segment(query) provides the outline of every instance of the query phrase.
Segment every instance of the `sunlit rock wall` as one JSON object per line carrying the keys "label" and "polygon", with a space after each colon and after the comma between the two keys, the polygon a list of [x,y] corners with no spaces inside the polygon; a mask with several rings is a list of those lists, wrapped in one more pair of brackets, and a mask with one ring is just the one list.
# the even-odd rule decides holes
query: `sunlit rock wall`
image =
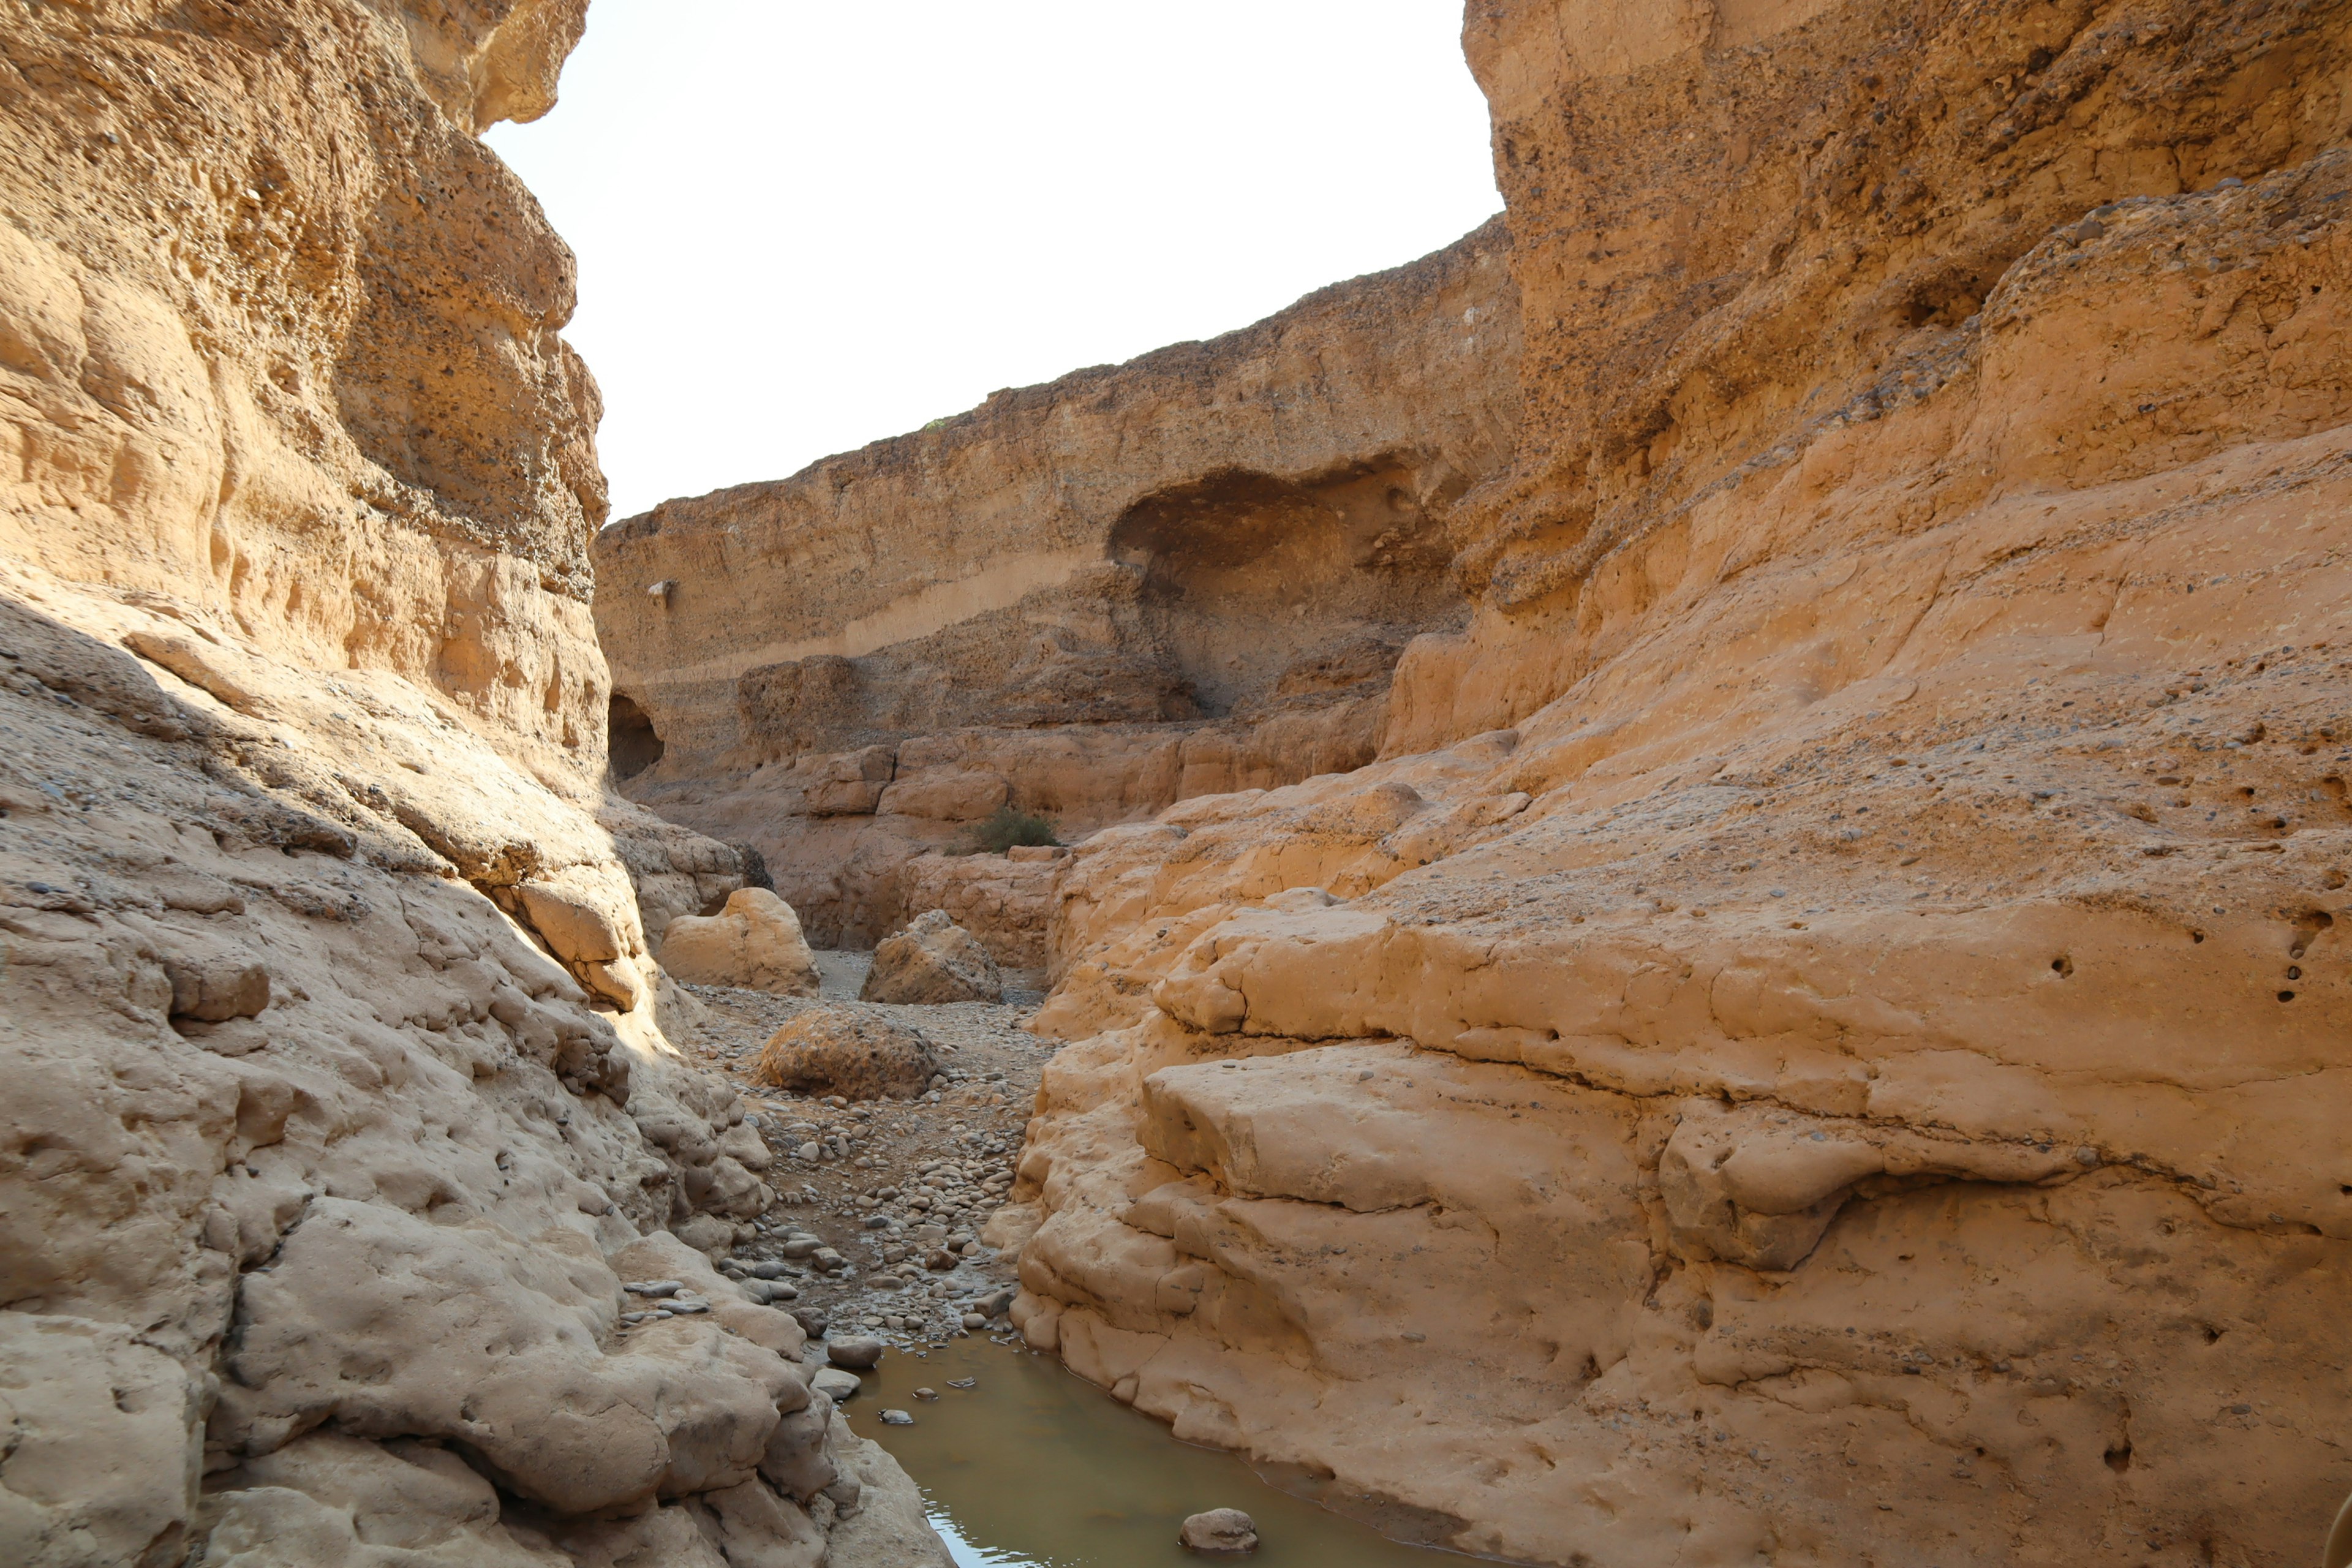
{"label": "sunlit rock wall", "polygon": [[1575,1563],[2303,1563],[2352,1482],[2336,1432],[2347,1370],[2335,1321],[2352,1276],[2352,1173],[2341,1138],[2351,1066],[2352,649],[2346,293],[2352,286],[2347,10],[2332,5],[1474,3],[1465,41],[1490,100],[1527,326],[1517,460],[1453,512],[1469,624],[1412,644],[1397,671],[1381,763],[1341,778],[1191,802],[1081,844],[1053,890],[1052,953],[1065,977],[1040,1026],[1072,1039],[1048,1074],[1004,1242],[1023,1239],[1028,1336],[1185,1436],[1240,1447],[1402,1532],[1516,1559]]}

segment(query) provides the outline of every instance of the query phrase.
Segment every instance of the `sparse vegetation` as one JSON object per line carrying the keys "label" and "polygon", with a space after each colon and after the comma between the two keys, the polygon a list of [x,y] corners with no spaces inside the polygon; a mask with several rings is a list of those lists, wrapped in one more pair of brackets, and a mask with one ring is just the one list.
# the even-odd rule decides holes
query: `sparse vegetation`
{"label": "sparse vegetation", "polygon": [[1053,846],[1060,843],[1051,820],[1042,815],[1022,812],[1008,803],[969,830],[972,847],[967,852],[1002,854],[1014,846]]}

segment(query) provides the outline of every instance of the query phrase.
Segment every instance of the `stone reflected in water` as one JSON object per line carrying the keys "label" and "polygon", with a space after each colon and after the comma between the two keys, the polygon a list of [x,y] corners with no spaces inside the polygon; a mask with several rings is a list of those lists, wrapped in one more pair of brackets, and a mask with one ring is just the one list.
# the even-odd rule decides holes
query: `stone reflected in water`
{"label": "stone reflected in water", "polygon": [[[961,1568],[1194,1568],[1210,1560],[1183,1551],[1176,1537],[1186,1517],[1223,1506],[1241,1509],[1254,1519],[1261,1544],[1243,1561],[1265,1568],[1433,1568],[1460,1556],[1391,1542],[1375,1531],[1267,1485],[1235,1457],[1178,1443],[1160,1424],[1129,1409],[1040,1355],[972,1338],[930,1352],[926,1360],[894,1349],[866,1378],[865,1394],[846,1407],[854,1429],[887,1447],[916,1479]],[[942,1391],[914,1426],[884,1426],[878,1410],[908,1400],[919,1384]]]}

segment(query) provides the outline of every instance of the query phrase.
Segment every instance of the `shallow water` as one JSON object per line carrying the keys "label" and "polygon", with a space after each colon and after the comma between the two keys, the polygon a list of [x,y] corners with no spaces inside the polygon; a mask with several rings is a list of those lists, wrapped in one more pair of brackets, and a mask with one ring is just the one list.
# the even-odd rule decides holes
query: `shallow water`
{"label": "shallow water", "polygon": [[[1041,1355],[973,1338],[929,1352],[927,1360],[894,1350],[846,1408],[853,1429],[887,1447],[921,1486],[933,1519],[961,1568],[1200,1568],[1204,1561],[1175,1544],[1180,1522],[1192,1512],[1236,1507],[1253,1516],[1262,1544],[1247,1561],[1257,1568],[1440,1568],[1473,1559],[1403,1545],[1265,1483],[1240,1458],[1176,1442],[1164,1426],[1129,1409]],[[907,1410],[917,1425],[887,1426],[878,1417],[885,1407]],[[914,1399],[918,1385],[938,1391],[936,1403]],[[974,1378],[971,1390],[950,1389],[950,1379]]]}

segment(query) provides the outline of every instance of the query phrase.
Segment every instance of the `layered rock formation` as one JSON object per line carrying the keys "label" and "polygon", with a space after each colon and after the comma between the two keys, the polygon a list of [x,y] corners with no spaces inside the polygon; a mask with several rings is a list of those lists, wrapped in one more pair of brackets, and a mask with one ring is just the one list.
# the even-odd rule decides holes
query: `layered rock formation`
{"label": "layered rock formation", "polygon": [[1799,3],[1646,7],[1477,0],[1465,38],[1490,101],[1528,327],[1517,459],[1450,513],[1469,623],[1412,643],[1397,670],[1380,762],[1345,776],[1199,799],[1079,843],[1051,894],[1058,989],[1040,1025],[1072,1040],[1049,1068],[1003,1242],[1027,1237],[1019,1315],[1032,1341],[1191,1439],[1232,1446],[1405,1534],[1545,1563],[2307,1562],[2352,1479],[2336,1428],[2347,1373],[2335,1310],[2352,1280],[2352,1169],[2345,1168],[2352,851],[2352,399],[2345,300],[2352,287],[2351,15],[2341,5]]}
{"label": "layered rock formation", "polygon": [[[904,1479],[808,1399],[797,1323],[752,1301],[664,1227],[725,1242],[764,1213],[769,1152],[724,1084],[684,1067],[670,1041],[693,1010],[651,959],[646,928],[742,885],[739,855],[602,795],[608,682],[590,625],[586,536],[604,510],[592,445],[595,389],[558,335],[572,305],[572,262],[520,185],[474,138],[491,121],[545,110],[582,0],[486,0],[460,7],[257,0],[251,4],[21,5],[0,23],[0,1560],[30,1565],[463,1563],[892,1563],[931,1557]],[[624,1319],[625,1285],[656,1269],[701,1293],[702,1313]]]}
{"label": "layered rock formation", "polygon": [[[597,535],[598,629],[614,666],[614,767],[631,796],[700,830],[757,846],[820,943],[867,945],[940,900],[1006,963],[1042,963],[1047,871],[908,865],[1007,804],[1076,831],[1143,816],[1187,795],[1285,784],[1369,763],[1380,746],[1391,668],[1410,637],[1460,626],[1468,607],[1448,571],[1454,503],[1508,461],[1516,419],[1518,318],[1503,233],[1493,224],[1423,262],[1324,290],[1249,330],[992,397],[975,410],[771,482],[667,503]],[[910,901],[909,886],[972,880],[1013,883],[1007,896],[934,888],[931,903]]]}

